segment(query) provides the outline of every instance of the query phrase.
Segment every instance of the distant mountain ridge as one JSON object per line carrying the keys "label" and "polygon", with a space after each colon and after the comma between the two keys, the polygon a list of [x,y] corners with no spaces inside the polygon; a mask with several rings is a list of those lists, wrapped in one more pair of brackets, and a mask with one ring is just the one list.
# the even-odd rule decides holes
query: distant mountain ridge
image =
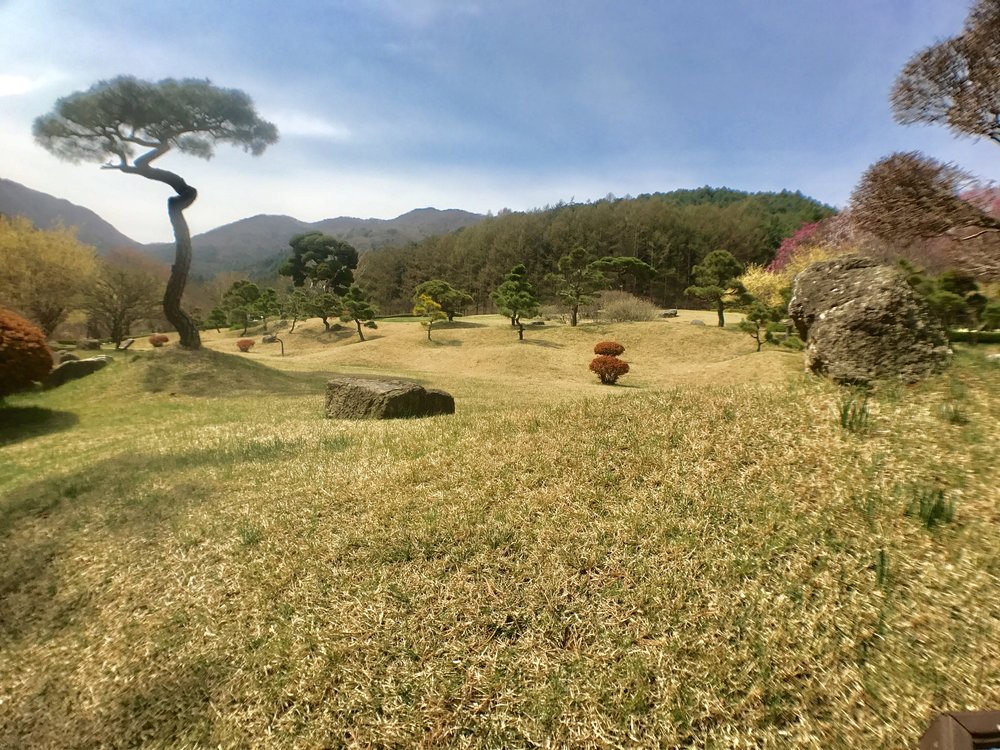
{"label": "distant mountain ridge", "polygon": [[[484,219],[483,215],[456,209],[421,208],[413,210],[393,219],[340,217],[308,222],[284,215],[257,215],[192,236],[193,251],[192,274],[208,277],[223,271],[274,270],[289,250],[288,241],[296,234],[314,231],[327,233],[351,244],[360,251],[405,244],[473,225]],[[47,229],[60,225],[75,226],[79,240],[96,247],[102,254],[119,247],[137,248],[160,260],[171,263],[174,257],[174,243],[153,243],[144,245],[126,236],[92,210],[32,189],[11,180],[0,178],[0,214],[27,217],[36,227]]]}
{"label": "distant mountain ridge", "polygon": [[[288,241],[296,234],[319,231],[349,243],[360,252],[391,246],[398,246],[473,225],[484,219],[483,215],[456,209],[421,208],[413,210],[393,219],[341,217],[308,222],[284,215],[257,215],[195,235],[192,239],[194,251],[192,274],[210,276],[221,271],[252,271],[277,268],[277,259],[289,253]],[[148,253],[161,260],[171,261],[174,253],[173,243],[156,243],[144,246]]]}
{"label": "distant mountain ridge", "polygon": [[94,246],[103,253],[118,247],[141,248],[142,244],[125,235],[90,209],[27,187],[11,180],[0,178],[0,213],[12,217],[22,216],[31,220],[36,228],[50,229],[60,225],[76,227],[78,240]]}

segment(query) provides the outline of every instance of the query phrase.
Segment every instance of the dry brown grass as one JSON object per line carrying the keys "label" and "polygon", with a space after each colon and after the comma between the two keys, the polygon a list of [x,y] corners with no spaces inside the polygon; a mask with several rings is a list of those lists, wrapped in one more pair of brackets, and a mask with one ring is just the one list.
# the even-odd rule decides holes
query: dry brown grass
{"label": "dry brown grass", "polygon": [[[843,431],[836,420],[840,391],[799,375],[800,358],[779,352],[752,355],[749,337],[678,321],[530,329],[523,345],[500,319],[471,319],[486,326],[436,330],[431,345],[415,323],[383,324],[372,342],[329,341],[314,326],[285,337],[287,357],[264,345],[248,355],[161,351],[128,355],[88,380],[13,403],[75,414],[79,423],[0,432],[0,747],[728,747],[910,748],[934,711],[1000,705],[998,578],[1000,574],[997,371],[968,356],[950,374],[917,389],[886,389],[871,402],[872,425],[863,435]],[[455,392],[459,409],[453,417],[391,422],[339,422],[321,419],[322,385],[326,372],[386,372],[431,381]],[[617,388],[602,386],[585,368],[594,342],[613,336],[635,368]],[[931,530],[905,513],[916,487],[940,486],[957,502],[956,521]],[[206,335],[207,346],[229,352],[235,335]],[[945,401],[965,411],[961,425],[940,418]]]}

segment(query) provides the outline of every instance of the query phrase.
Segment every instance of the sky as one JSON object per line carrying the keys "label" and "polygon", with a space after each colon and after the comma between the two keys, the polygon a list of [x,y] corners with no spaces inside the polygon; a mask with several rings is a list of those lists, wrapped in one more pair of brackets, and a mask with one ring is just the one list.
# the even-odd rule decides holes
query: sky
{"label": "sky", "polygon": [[30,126],[61,97],[124,73],[145,79],[198,78],[249,93],[262,117],[277,124],[281,140],[258,158],[224,145],[210,162],[172,152],[158,161],[199,189],[199,200],[186,212],[193,234],[257,214],[287,214],[306,221],[342,216],[392,218],[416,207],[457,208],[484,213],[712,185],[751,191],[796,190],[842,208],[866,166],[895,151],[920,150],[943,161],[952,161],[986,178],[1000,173],[1000,151],[992,144],[954,137],[942,127],[896,125],[887,98],[897,72],[915,51],[960,31],[970,3],[965,0],[339,0],[145,0],[0,0],[0,176],[88,207],[141,243],[172,239],[165,207],[169,187],[94,165],[63,163],[33,142]]}

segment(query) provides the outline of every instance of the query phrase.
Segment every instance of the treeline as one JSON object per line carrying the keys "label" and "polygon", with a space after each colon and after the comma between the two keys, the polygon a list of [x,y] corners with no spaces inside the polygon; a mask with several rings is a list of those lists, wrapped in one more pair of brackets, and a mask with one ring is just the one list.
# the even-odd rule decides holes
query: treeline
{"label": "treeline", "polygon": [[657,270],[651,277],[622,277],[622,288],[670,308],[692,303],[683,293],[693,282],[693,268],[714,250],[725,249],[743,263],[768,264],[782,241],[805,223],[818,221],[834,214],[835,210],[797,192],[749,193],[723,188],[702,188],[628,198],[609,198],[588,204],[564,204],[528,212],[505,211],[474,226],[405,246],[363,253],[355,278],[386,315],[411,311],[415,286],[431,278],[442,278],[473,297],[468,312],[490,312],[495,308],[490,296],[513,266],[524,263],[529,277],[541,284],[546,275],[556,271],[559,259],[580,248],[595,256],[635,256]]}

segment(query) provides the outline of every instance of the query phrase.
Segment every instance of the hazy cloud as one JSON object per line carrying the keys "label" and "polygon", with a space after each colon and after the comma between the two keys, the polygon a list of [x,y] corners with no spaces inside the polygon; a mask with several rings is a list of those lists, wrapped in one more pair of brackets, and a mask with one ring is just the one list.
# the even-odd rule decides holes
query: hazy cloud
{"label": "hazy cloud", "polygon": [[276,124],[282,137],[297,137],[314,138],[338,141],[346,141],[351,139],[352,133],[346,125],[304,112],[290,111],[280,111],[272,113],[264,113],[263,116]]}

